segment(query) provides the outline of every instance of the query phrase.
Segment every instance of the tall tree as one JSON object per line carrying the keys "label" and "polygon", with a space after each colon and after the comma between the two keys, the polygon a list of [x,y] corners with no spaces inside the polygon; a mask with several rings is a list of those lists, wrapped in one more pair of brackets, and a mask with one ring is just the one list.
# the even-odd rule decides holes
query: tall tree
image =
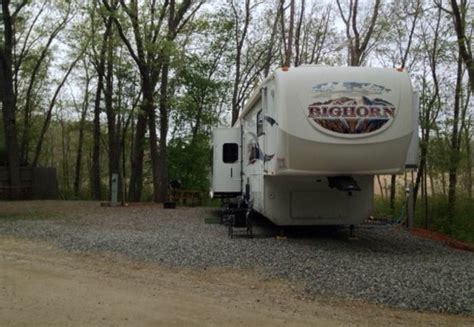
{"label": "tall tree", "polygon": [[301,56],[301,48],[300,46],[303,40],[302,39],[303,35],[302,31],[304,22],[305,12],[305,0],[301,0],[301,4],[299,16],[298,21],[296,26],[295,39],[295,54],[294,63],[295,67],[300,65],[302,63]]}
{"label": "tall tree", "polygon": [[[375,1],[368,25],[362,29],[358,26],[359,0],[350,0],[348,6],[348,13],[345,13],[340,0],[336,0],[340,15],[345,25],[345,28],[348,45],[348,64],[351,66],[360,66],[368,56],[369,44],[374,33],[380,9],[381,0],[375,0]],[[360,32],[361,30],[365,30],[365,34]]]}
{"label": "tall tree", "polygon": [[291,62],[293,55],[293,49],[295,17],[295,0],[290,0],[289,7],[290,11],[289,16],[289,22],[288,33],[286,33],[285,22],[285,12],[287,8],[285,8],[285,0],[282,0],[280,4],[280,14],[281,30],[283,41],[284,51],[283,66],[288,68],[291,64]]}
{"label": "tall tree", "polygon": [[[331,27],[332,6],[328,5],[324,7],[317,3],[313,3],[312,7],[307,7],[305,0],[301,0],[300,6],[295,10],[294,15],[298,16],[294,33],[282,31],[283,42],[283,54],[288,53],[288,44],[294,44],[293,49],[291,51],[293,59],[294,65],[298,66],[302,64],[317,64],[323,62],[333,65],[339,64],[337,47],[339,47],[340,39],[339,41],[334,27]],[[290,42],[290,37],[293,33],[294,42]],[[282,23],[282,29],[284,29],[284,24]],[[287,20],[292,20],[285,18]]]}
{"label": "tall tree", "polygon": [[[426,26],[422,26],[423,31],[422,42],[426,50],[426,55],[425,59],[430,70],[431,85],[425,73],[425,68],[422,81],[422,90],[420,98],[420,113],[419,118],[421,130],[420,151],[420,159],[414,187],[414,206],[416,206],[418,191],[427,167],[428,147],[430,140],[431,131],[439,114],[440,106],[440,90],[438,78],[438,67],[440,60],[441,50],[443,45],[441,41],[442,25],[442,10],[439,8],[434,16],[434,25],[430,20]],[[425,204],[425,211],[427,211],[427,204]]]}
{"label": "tall tree", "polygon": [[[115,174],[120,177],[120,170],[121,138],[121,133],[120,118],[114,105],[113,96],[114,98],[114,58],[115,46],[113,29],[112,29],[105,45],[106,47],[105,84],[104,96],[105,100],[105,111],[107,119],[108,152],[109,172],[109,198],[111,198],[112,182],[114,173]],[[104,20],[111,22],[111,18],[104,18]],[[119,178],[118,182],[122,183]]]}
{"label": "tall tree", "polygon": [[[132,0],[127,4],[124,0],[120,0],[120,8],[125,14],[131,26],[135,45],[130,42],[122,22],[118,19],[116,10],[107,0],[103,0],[104,5],[113,18],[119,34],[136,64],[140,73],[143,95],[142,110],[138,118],[136,130],[134,157],[136,161],[132,171],[130,190],[135,186],[137,192],[134,196],[139,200],[141,193],[141,184],[143,165],[143,149],[145,133],[147,122],[150,136],[149,142],[152,165],[154,198],[156,202],[164,201],[167,193],[166,142],[166,135],[168,127],[168,83],[169,63],[174,41],[178,34],[195,14],[202,4],[202,1],[193,6],[193,1],[185,0],[178,6],[174,0],[165,1],[160,8],[155,0],[142,9],[147,10],[149,22],[144,23],[141,21],[144,13],[140,13],[138,4],[136,0]],[[160,149],[158,149],[158,140],[156,124],[155,89],[160,79],[161,72],[160,99]],[[163,23],[168,13],[167,31],[163,40]]]}
{"label": "tall tree", "polygon": [[[29,153],[31,134],[30,136],[32,108],[34,100],[35,87],[39,78],[41,78],[40,72],[48,58],[51,46],[61,31],[63,31],[70,19],[71,11],[71,3],[68,2],[66,12],[58,24],[47,38],[45,45],[41,49],[39,54],[35,60],[34,65],[29,77],[28,85],[25,96],[25,104],[23,110],[23,132],[21,142],[21,161],[27,163],[29,162]],[[19,70],[25,54],[16,58],[16,69]],[[43,12],[44,4],[32,24],[33,27],[39,17],[39,15]],[[25,48],[27,40],[25,40],[24,46]]]}
{"label": "tall tree", "polygon": [[[102,102],[102,95],[104,91],[105,68],[106,64],[108,43],[111,37],[113,20],[112,17],[100,15],[105,26],[98,54],[93,47],[94,52],[92,57],[96,71],[97,77],[97,83],[94,102],[93,134],[93,139],[91,171],[91,188],[92,198],[95,200],[102,200],[101,179],[101,128],[100,117],[102,110],[101,106]],[[95,38],[97,27],[95,20],[96,13],[99,9],[96,1],[94,0],[91,17],[92,37]]]}
{"label": "tall tree", "polygon": [[470,113],[464,118],[465,122],[463,134],[463,139],[465,156],[466,158],[465,162],[466,176],[467,174],[466,183],[467,194],[469,200],[472,201],[473,197],[473,177],[472,170],[473,166],[472,157],[472,123],[474,119]]}
{"label": "tall tree", "polygon": [[448,198],[448,219],[452,221],[455,215],[457,178],[460,156],[460,130],[459,126],[461,111],[461,107],[463,70],[461,53],[459,53],[457,61],[457,75],[456,80],[453,113],[452,131],[451,133],[449,157],[449,175]]}
{"label": "tall tree", "polygon": [[81,184],[82,174],[82,164],[83,156],[84,140],[85,136],[84,134],[86,119],[89,107],[89,100],[90,94],[89,89],[91,78],[89,72],[89,68],[86,60],[83,60],[84,66],[85,78],[84,95],[81,106],[73,99],[75,108],[79,116],[79,128],[78,145],[75,164],[74,177],[74,182],[73,186],[74,190],[74,195],[77,199],[79,197]]}
{"label": "tall tree", "polygon": [[[387,50],[383,52],[384,57],[388,57],[391,61],[390,65],[404,69],[411,66],[415,62],[414,58],[409,61],[415,37],[415,32],[422,10],[422,5],[421,0],[414,1],[394,2],[391,9],[393,21],[390,23],[396,26],[392,36],[388,38]],[[390,192],[390,208],[393,214],[395,209],[396,185],[397,175],[391,175]],[[397,51],[393,51],[393,43],[395,43]]]}
{"label": "tall tree", "polygon": [[232,8],[234,23],[234,31],[235,53],[235,72],[232,96],[232,114],[231,125],[234,125],[238,118],[240,112],[239,95],[239,90],[242,80],[242,54],[245,40],[247,35],[251,17],[251,9],[250,0],[245,0],[243,16],[238,10],[233,0],[230,3]]}
{"label": "tall tree", "polygon": [[20,156],[17,137],[16,114],[17,109],[14,92],[13,69],[14,26],[15,20],[18,16],[22,8],[29,2],[24,0],[18,4],[12,13],[10,10],[10,0],[4,0],[1,2],[3,25],[3,39],[0,44],[0,97],[2,104],[2,108],[5,137],[8,155],[9,180],[11,189],[11,195],[13,199],[18,199],[21,184],[20,175]]}
{"label": "tall tree", "polygon": [[32,167],[36,167],[38,165],[42,152],[42,148],[45,138],[46,133],[48,130],[51,122],[53,110],[57,102],[59,96],[62,89],[66,83],[70,75],[78,62],[82,59],[85,52],[87,48],[88,44],[85,44],[77,56],[70,64],[55,90],[52,98],[49,103],[48,109],[46,110],[44,119],[43,124],[38,137],[36,145],[32,163]]}
{"label": "tall tree", "polygon": [[280,21],[280,17],[281,13],[280,6],[281,5],[277,4],[276,9],[276,13],[273,21],[269,39],[266,48],[266,54],[264,64],[264,77],[267,77],[269,75],[272,63],[275,56],[275,49],[279,50],[279,46],[275,46],[275,40],[278,34],[278,25]]}
{"label": "tall tree", "polygon": [[[469,25],[466,19],[468,11],[470,7],[472,13],[472,3],[470,6],[468,0],[460,0],[459,4],[457,0],[450,0],[451,7],[452,11],[451,13],[458,41],[459,52],[461,57],[465,64],[468,72],[470,83],[471,92],[474,93],[474,60],[472,50],[472,33],[470,36],[468,30]],[[471,24],[471,31],[472,29],[472,22]]]}

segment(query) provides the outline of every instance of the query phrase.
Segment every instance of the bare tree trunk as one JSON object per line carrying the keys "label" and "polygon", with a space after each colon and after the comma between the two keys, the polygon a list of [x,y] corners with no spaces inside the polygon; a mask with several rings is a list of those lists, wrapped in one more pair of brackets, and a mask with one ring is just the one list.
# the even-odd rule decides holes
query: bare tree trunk
{"label": "bare tree trunk", "polygon": [[2,15],[4,28],[3,35],[3,44],[0,44],[0,98],[1,96],[5,139],[8,155],[8,159],[9,181],[11,190],[10,195],[12,199],[18,199],[20,194],[19,189],[21,185],[20,174],[20,158],[17,137],[16,114],[16,106],[13,83],[12,59],[13,43],[14,38],[13,31],[13,20],[9,8],[10,0],[3,0],[1,4],[2,8]]}
{"label": "bare tree trunk", "polygon": [[100,122],[101,104],[101,96],[104,85],[105,66],[106,58],[107,44],[111,31],[112,19],[108,18],[106,25],[106,29],[103,36],[101,49],[96,68],[97,72],[97,85],[95,97],[94,108],[93,133],[93,141],[91,175],[91,186],[92,198],[95,200],[102,200],[101,187],[101,173],[100,160],[101,126]]}
{"label": "bare tree trunk", "polygon": [[468,197],[471,201],[473,198],[473,181],[472,170],[473,164],[472,166],[471,151],[471,147],[470,145],[466,145],[466,153],[468,157],[466,164],[467,164],[467,173],[468,177],[467,178],[467,183]]}
{"label": "bare tree trunk", "polygon": [[347,16],[345,15],[339,0],[336,0],[340,15],[346,27],[346,36],[348,40],[348,64],[351,66],[359,66],[363,63],[364,59],[367,55],[368,47],[374,31],[380,9],[381,0],[375,0],[374,7],[370,19],[369,24],[366,30],[365,35],[361,35],[357,25],[358,5],[358,0],[351,0],[349,6],[349,12]]}
{"label": "bare tree trunk", "polygon": [[160,108],[160,129],[159,152],[159,161],[156,163],[159,165],[158,180],[158,191],[155,195],[155,202],[163,202],[168,200],[168,167],[167,163],[168,159],[167,146],[168,122],[168,87],[169,61],[166,61],[163,65],[161,85]]}
{"label": "bare tree trunk", "polygon": [[39,73],[41,68],[44,61],[47,57],[50,51],[50,47],[53,42],[57,36],[65,27],[68,21],[70,12],[70,7],[69,5],[67,13],[54,30],[49,37],[47,41],[34,65],[28,84],[28,86],[25,98],[24,116],[23,125],[23,132],[21,144],[21,161],[28,163],[28,157],[31,134],[30,136],[30,120],[32,108],[31,107],[31,103],[34,97],[33,94],[35,84]]}
{"label": "bare tree trunk", "polygon": [[[471,125],[470,123],[465,126],[464,138],[465,136],[465,150],[467,159],[466,160],[467,182],[467,187],[468,197],[471,201],[473,197],[472,194],[473,183],[472,172],[473,167],[472,163],[472,160],[471,155],[472,157],[470,132]],[[472,118],[470,117],[468,118],[469,122],[470,122]]]}
{"label": "bare tree trunk", "polygon": [[461,0],[460,5],[458,5],[457,0],[450,0],[452,11],[451,13],[453,18],[454,25],[458,41],[459,54],[463,61],[467,69],[469,77],[471,92],[474,93],[474,60],[473,55],[471,51],[471,46],[472,36],[467,35],[466,29],[467,29],[469,25],[466,21],[466,15],[469,1]]}
{"label": "bare tree trunk", "polygon": [[430,184],[431,192],[431,196],[436,196],[436,187],[433,174],[433,170],[431,167],[428,171],[428,173]]}
{"label": "bare tree trunk", "polygon": [[[109,173],[109,199],[111,199],[112,179],[113,174],[120,175],[119,169],[120,165],[120,128],[115,110],[113,106],[113,95],[114,91],[113,88],[114,60],[113,37],[113,33],[111,32],[107,41],[106,46],[107,47],[105,81],[105,92],[104,96],[105,100],[105,109],[107,118],[109,161],[108,167]],[[119,185],[120,183],[120,177],[119,179]]]}
{"label": "bare tree trunk", "polygon": [[272,61],[273,54],[274,48],[275,38],[277,34],[277,29],[280,17],[281,12],[278,7],[276,12],[275,19],[272,26],[272,30],[271,32],[269,44],[265,60],[264,71],[264,77],[267,77],[269,74]]}
{"label": "bare tree trunk", "polygon": [[[156,116],[154,102],[154,93],[159,77],[163,62],[168,62],[171,55],[169,47],[157,46],[159,32],[163,20],[168,13],[168,29],[166,38],[169,43],[173,42],[180,30],[200,7],[203,2],[199,2],[188,17],[184,17],[186,13],[193,5],[193,1],[189,0],[182,1],[177,8],[175,0],[167,1],[162,5],[157,25],[153,18],[151,22],[152,30],[142,32],[138,4],[134,1],[128,4],[124,1],[120,1],[121,7],[125,14],[129,17],[133,32],[135,45],[131,43],[123,28],[121,23],[116,17],[116,1],[110,3],[106,0],[102,0],[102,2],[111,15],[120,36],[137,66],[139,70],[141,79],[143,96],[142,111],[138,117],[134,154],[132,162],[132,172],[130,184],[130,198],[139,199],[141,194],[143,167],[143,146],[147,120],[150,134],[150,148],[152,160],[154,200],[165,199],[167,186],[162,185],[167,177],[166,156],[166,136],[160,140],[160,146],[164,143],[164,148],[159,150],[160,159],[158,156],[158,140],[156,132]],[[168,127],[168,106],[167,99],[165,99],[165,106],[160,109],[160,136]],[[156,10],[157,2],[153,1],[149,3],[150,10]],[[161,86],[163,94],[167,94],[169,88]],[[168,77],[167,66],[166,71],[166,83]],[[164,163],[163,167],[157,166]]]}
{"label": "bare tree trunk", "polygon": [[94,109],[93,130],[93,140],[91,172],[91,186],[92,198],[95,200],[101,200],[101,180],[100,157],[100,137],[101,133],[100,128],[100,114],[101,110],[100,106],[101,92],[101,86],[103,77],[99,76],[97,88],[96,93],[96,97]]}
{"label": "bare tree trunk", "polygon": [[[402,58],[401,67],[403,69],[405,68],[408,60],[408,56],[410,52],[414,34],[418,18],[421,11],[419,7],[420,7],[420,0],[417,0],[416,4],[416,8],[413,15],[413,19],[410,30],[406,47]],[[396,179],[397,177],[394,173],[391,177],[391,182],[390,203],[390,207],[393,211],[395,207],[396,187]],[[432,177],[431,173],[429,177]]]}
{"label": "bare tree trunk", "polygon": [[232,1],[232,6],[234,14],[236,24],[235,25],[235,39],[236,45],[235,68],[235,75],[233,84],[232,105],[232,116],[231,125],[232,127],[239,117],[240,107],[238,99],[239,89],[241,78],[242,52],[245,39],[247,34],[248,28],[250,21],[250,0],[245,0],[245,11],[244,24],[242,29],[240,32],[240,26],[238,23],[238,13]]}
{"label": "bare tree trunk", "polygon": [[138,114],[138,117],[135,129],[135,137],[133,138],[133,142],[131,166],[131,172],[129,186],[129,193],[128,195],[129,201],[133,201],[137,202],[141,200],[143,180],[143,163],[145,143],[145,139],[147,120],[146,114],[142,104]]}
{"label": "bare tree trunk", "polygon": [[[420,113],[421,132],[422,136],[420,144],[420,161],[419,168],[414,188],[414,210],[416,207],[417,195],[422,176],[426,168],[428,149],[428,142],[430,138],[430,124],[435,121],[438,113],[432,114],[436,107],[438,107],[437,113],[439,110],[439,87],[436,66],[437,68],[438,52],[439,30],[442,16],[441,13],[441,9],[438,9],[437,18],[433,43],[433,46],[429,54],[429,61],[434,88],[434,93],[433,95],[424,109],[424,112]],[[425,93],[427,88],[426,81],[423,79],[423,93]],[[425,39],[424,42],[426,46],[430,40]]]}
{"label": "bare tree trunk", "polygon": [[[122,152],[121,150],[122,156],[121,162],[122,170],[122,203],[126,202],[127,196],[127,175],[128,177],[127,170],[127,162],[126,158],[127,148],[127,141],[126,143],[129,127],[133,133],[133,114],[136,107],[136,103],[134,103],[131,112],[127,118],[126,122],[122,123],[123,130],[122,131]],[[130,150],[134,149],[133,148],[133,141],[132,139]],[[137,101],[141,97],[137,96]]]}
{"label": "bare tree trunk", "polygon": [[458,57],[457,75],[454,106],[453,109],[453,123],[450,146],[449,159],[449,175],[448,198],[448,219],[452,222],[455,216],[456,198],[457,176],[460,155],[459,132],[459,118],[461,106],[462,86],[462,77],[463,73],[461,56]]}
{"label": "bare tree trunk", "polygon": [[322,36],[318,37],[314,42],[311,53],[310,62],[308,63],[312,64],[316,64],[320,63],[323,48],[324,48],[328,33],[331,12],[331,8],[329,5],[328,7],[325,14],[322,18],[322,20],[319,25],[319,30],[323,30]]}
{"label": "bare tree trunk", "polygon": [[[159,154],[157,147],[157,139],[155,123],[155,113],[154,109],[149,113],[150,139],[150,148],[152,157],[153,171],[154,202],[163,202],[168,201],[168,164],[167,137],[169,125],[168,109],[169,111],[168,88],[170,59],[170,53],[166,53],[162,55],[162,64],[159,109],[160,117],[160,127]],[[175,0],[170,0],[170,8],[168,24],[167,42],[173,42],[177,31],[177,26],[175,9]],[[152,127],[155,130],[151,131]]]}
{"label": "bare tree trunk", "polygon": [[302,64],[301,56],[300,51],[301,53],[303,52],[301,48],[300,49],[301,37],[301,31],[304,19],[305,11],[305,0],[301,0],[301,4],[300,13],[297,25],[295,36],[295,58],[294,62],[296,67]]}
{"label": "bare tree trunk", "polygon": [[[128,191],[125,191],[126,197],[129,201],[139,202],[141,200],[143,180],[143,164],[145,144],[145,139],[147,120],[143,107],[143,101],[140,103],[142,91],[140,91],[136,99],[129,117],[129,123],[125,124],[127,128],[130,123],[130,176],[128,188]],[[134,116],[134,114],[138,106],[138,118],[136,122]],[[125,145],[126,130],[123,131],[123,141]],[[125,156],[124,158],[123,166],[125,177]],[[124,144],[122,151],[126,152]]]}
{"label": "bare tree trunk", "polygon": [[[86,114],[85,114],[83,115],[82,116],[79,124],[79,129],[78,148],[76,158],[75,166],[74,187],[74,195],[76,198],[78,197],[80,192],[81,178],[81,167],[83,147],[84,137],[84,132],[85,118]],[[86,111],[83,111],[83,113],[86,113]]]}
{"label": "bare tree trunk", "polygon": [[87,66],[85,64],[86,79],[85,92],[82,105],[81,114],[79,125],[79,131],[78,146],[75,165],[74,188],[74,196],[77,198],[80,192],[82,163],[82,157],[84,138],[84,134],[85,122],[88,110],[89,96],[89,89],[90,79]]}
{"label": "bare tree trunk", "polygon": [[381,197],[384,198],[385,198],[384,191],[380,178],[380,176],[378,175],[376,176],[379,187],[381,193]]}
{"label": "bare tree trunk", "polygon": [[62,159],[62,180],[63,188],[65,191],[65,195],[70,195],[70,188],[69,167],[70,147],[69,132],[68,127],[64,120],[61,114],[59,121],[61,128],[61,137]]}
{"label": "bare tree trunk", "polygon": [[390,194],[390,207],[392,214],[395,212],[395,206],[396,188],[396,175],[394,174],[395,175],[391,175]]}
{"label": "bare tree trunk", "polygon": [[445,172],[443,170],[441,173],[441,178],[442,188],[443,196],[447,196],[447,184],[445,176]]}
{"label": "bare tree trunk", "polygon": [[[293,50],[294,29],[295,11],[295,0],[290,0],[290,15],[289,22],[288,39],[286,43],[287,45],[285,56],[285,58],[283,66],[288,67],[291,65],[291,61]],[[284,19],[284,15],[282,15],[282,19]],[[283,37],[285,37],[284,35],[283,33]]]}
{"label": "bare tree trunk", "polygon": [[62,88],[65,84],[69,76],[77,63],[82,57],[85,51],[86,45],[85,47],[74,61],[70,65],[68,69],[60,83],[57,87],[53,96],[50,102],[48,109],[46,113],[44,122],[38,138],[38,141],[36,146],[32,164],[32,167],[37,167],[41,154],[44,137],[49,127],[52,116],[52,112],[56,104],[56,101]]}
{"label": "bare tree trunk", "polygon": [[424,203],[424,210],[425,224],[425,228],[428,229],[430,224],[429,209],[429,201],[427,183],[427,171],[425,168],[423,175],[423,185],[422,187]]}
{"label": "bare tree trunk", "polygon": [[126,183],[127,178],[127,174],[126,155],[126,149],[127,151],[126,144],[126,138],[128,125],[127,127],[126,123],[123,131],[122,146],[122,156],[121,160],[122,170],[122,204],[125,203],[126,199],[127,189],[127,181]]}

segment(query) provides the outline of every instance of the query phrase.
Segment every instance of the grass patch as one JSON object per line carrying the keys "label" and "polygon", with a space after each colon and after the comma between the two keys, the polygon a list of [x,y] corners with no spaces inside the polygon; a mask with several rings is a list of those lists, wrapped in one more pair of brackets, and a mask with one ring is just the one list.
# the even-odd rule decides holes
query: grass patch
{"label": "grass patch", "polygon": [[207,197],[205,197],[202,202],[202,206],[207,207],[219,208],[221,205],[221,199],[214,199]]}
{"label": "grass patch", "polygon": [[458,196],[455,211],[455,217],[451,220],[448,219],[448,207],[447,198],[440,196],[433,196],[429,198],[428,220],[421,205],[418,207],[415,214],[415,223],[419,226],[424,228],[427,224],[429,229],[435,230],[460,240],[469,242],[474,244],[474,202],[466,197]]}
{"label": "grass patch", "polygon": [[204,220],[205,224],[220,224],[221,222],[220,218],[216,217],[211,217],[213,218],[205,218]]}
{"label": "grass patch", "polygon": [[45,212],[31,211],[26,211],[24,212],[0,212],[0,221],[8,221],[31,220],[50,220],[58,218],[58,216],[54,214]]}
{"label": "grass patch", "polygon": [[397,220],[401,214],[405,215],[405,212],[401,213],[402,208],[404,204],[405,198],[395,198],[395,205],[393,211],[390,207],[390,204],[388,199],[383,198],[379,196],[375,196],[374,201],[373,216],[378,219]]}
{"label": "grass patch", "polygon": [[[464,196],[458,195],[455,211],[456,213],[454,218],[451,222],[447,217],[448,207],[447,202],[447,198],[443,196],[432,196],[428,198],[428,216],[426,217],[424,210],[424,204],[421,199],[418,199],[415,214],[415,227],[426,228],[448,235],[459,240],[468,242],[474,244],[474,202]],[[395,204],[395,210],[391,210],[389,204],[389,199],[379,197],[375,197],[374,202],[374,209],[373,213],[376,218],[392,218],[397,219],[399,215],[405,199],[397,198]]]}

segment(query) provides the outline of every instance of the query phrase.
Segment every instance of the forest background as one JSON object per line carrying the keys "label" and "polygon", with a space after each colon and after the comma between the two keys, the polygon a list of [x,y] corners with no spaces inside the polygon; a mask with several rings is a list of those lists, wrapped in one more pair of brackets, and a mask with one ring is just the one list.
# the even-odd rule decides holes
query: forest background
{"label": "forest background", "polygon": [[474,242],[474,207],[472,199],[473,139],[473,107],[471,97],[474,87],[474,67],[472,41],[474,9],[470,0],[335,1],[285,0],[213,0],[208,1],[142,0],[2,0],[1,4],[0,45],[0,95],[2,107],[0,130],[0,164],[8,166],[9,182],[13,190],[20,184],[20,167],[56,167],[61,199],[108,199],[112,174],[119,174],[119,188],[127,201],[163,201],[167,199],[169,180],[179,180],[184,188],[208,192],[211,163],[210,137],[213,126],[232,124],[259,83],[275,69],[284,66],[293,67],[306,64],[365,66],[400,68],[410,73],[414,87],[420,95],[420,159],[417,173],[378,179],[375,216],[399,216],[405,197],[405,188],[412,177],[417,198],[416,205],[417,224]]}

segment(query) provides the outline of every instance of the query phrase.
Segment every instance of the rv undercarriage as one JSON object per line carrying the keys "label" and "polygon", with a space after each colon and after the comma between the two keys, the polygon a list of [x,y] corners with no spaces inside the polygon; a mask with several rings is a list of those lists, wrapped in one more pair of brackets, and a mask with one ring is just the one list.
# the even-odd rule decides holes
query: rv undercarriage
{"label": "rv undercarriage", "polygon": [[238,200],[238,201],[223,203],[222,209],[221,222],[223,225],[227,226],[228,230],[228,237],[233,238],[236,229],[245,230],[246,236],[253,237],[253,213],[252,209],[246,202],[242,200]]}
{"label": "rv undercarriage", "polygon": [[360,191],[361,189],[354,178],[351,176],[329,176],[328,178],[327,176],[329,187],[332,188],[336,188],[337,190],[347,192]]}

